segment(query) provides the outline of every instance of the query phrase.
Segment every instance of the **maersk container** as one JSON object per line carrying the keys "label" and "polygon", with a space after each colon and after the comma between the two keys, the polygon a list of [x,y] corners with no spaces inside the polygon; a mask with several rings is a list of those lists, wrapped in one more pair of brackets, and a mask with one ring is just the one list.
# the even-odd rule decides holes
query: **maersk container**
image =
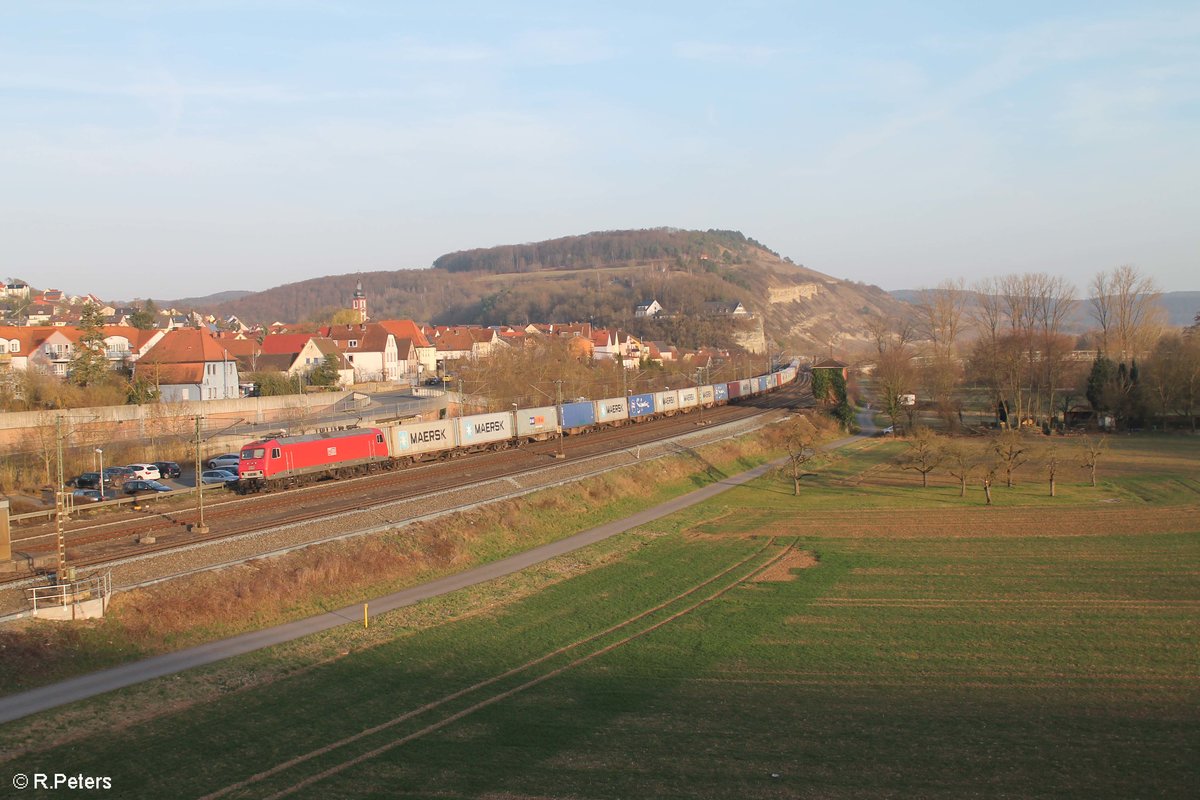
{"label": "maersk container", "polygon": [[647,393],[645,394],[634,395],[629,398],[629,417],[632,419],[655,413],[655,398],[653,393]]}
{"label": "maersk container", "polygon": [[706,407],[713,406],[715,398],[714,393],[714,387],[711,385],[705,385],[698,388],[700,404]]}
{"label": "maersk container", "polygon": [[432,422],[400,425],[387,428],[387,432],[391,455],[395,458],[401,458],[439,450],[450,450],[457,446],[456,434],[457,430],[456,421],[451,419]]}
{"label": "maersk container", "polygon": [[685,409],[694,408],[698,403],[698,390],[694,387],[679,390],[678,396],[680,409]]}
{"label": "maersk container", "polygon": [[476,415],[458,418],[459,447],[469,448],[511,438],[514,436],[512,425],[512,412],[502,412]]}
{"label": "maersk container", "polygon": [[561,406],[562,418],[562,427],[566,430],[573,430],[592,426],[596,423],[595,408],[592,401],[585,401],[565,404]]}
{"label": "maersk container", "polygon": [[628,419],[628,406],[627,399],[622,397],[599,400],[595,401],[596,411],[596,420],[601,423],[612,422]]}
{"label": "maersk container", "polygon": [[666,390],[655,394],[656,406],[659,412],[667,415],[671,415],[678,412],[680,408],[678,394],[678,390]]}
{"label": "maersk container", "polygon": [[515,412],[517,435],[523,437],[534,437],[550,433],[554,433],[557,429],[557,410],[555,406],[548,406],[529,409],[520,409]]}
{"label": "maersk container", "polygon": [[720,383],[712,386],[714,401],[717,403],[727,402],[730,396],[728,384]]}
{"label": "maersk container", "polygon": [[755,386],[753,379],[743,379],[738,382],[740,389],[740,396],[745,397],[754,394]]}

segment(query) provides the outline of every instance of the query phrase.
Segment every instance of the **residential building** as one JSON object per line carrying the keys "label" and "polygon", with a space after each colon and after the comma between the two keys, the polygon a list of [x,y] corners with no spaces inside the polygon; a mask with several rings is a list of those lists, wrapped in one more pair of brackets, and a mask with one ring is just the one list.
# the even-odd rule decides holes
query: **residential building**
{"label": "residential building", "polygon": [[219,341],[206,331],[189,328],[181,328],[166,332],[152,348],[134,364],[135,377],[149,382],[157,388],[163,401],[195,401],[225,399],[234,399],[240,397],[237,360]]}

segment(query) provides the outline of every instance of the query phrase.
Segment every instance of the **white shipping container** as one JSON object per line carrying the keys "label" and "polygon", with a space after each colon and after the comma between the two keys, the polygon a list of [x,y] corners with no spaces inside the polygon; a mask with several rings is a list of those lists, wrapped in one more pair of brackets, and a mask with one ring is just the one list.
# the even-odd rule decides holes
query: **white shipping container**
{"label": "white shipping container", "polygon": [[455,420],[447,420],[398,426],[386,427],[390,454],[393,458],[399,458],[432,451],[453,449],[457,443],[455,436],[456,431]]}
{"label": "white shipping container", "polygon": [[466,448],[489,443],[514,437],[512,426],[512,412],[501,412],[499,413],[481,414],[465,417],[458,419],[459,446]]}
{"label": "white shipping container", "polygon": [[522,437],[535,435],[550,432],[555,432],[557,428],[557,408],[552,406],[527,409],[518,409],[515,413],[517,434]]}
{"label": "white shipping container", "polygon": [[672,414],[678,411],[679,407],[678,390],[669,390],[656,393],[656,410],[660,413]]}
{"label": "white shipping container", "polygon": [[610,398],[596,401],[596,416],[597,422],[608,422],[616,420],[628,419],[628,407],[626,398]]}
{"label": "white shipping container", "polygon": [[698,400],[698,391],[695,387],[679,390],[679,405],[681,409],[686,409],[696,407]]}
{"label": "white shipping container", "polygon": [[699,393],[700,403],[705,406],[709,406],[713,404],[715,399],[714,389],[712,385],[707,385],[699,387]]}

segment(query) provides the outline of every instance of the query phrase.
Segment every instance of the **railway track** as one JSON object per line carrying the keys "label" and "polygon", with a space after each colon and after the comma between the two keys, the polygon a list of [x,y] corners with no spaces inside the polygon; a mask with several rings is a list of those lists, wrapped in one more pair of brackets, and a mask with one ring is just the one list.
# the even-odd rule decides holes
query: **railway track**
{"label": "railway track", "polygon": [[[324,482],[295,490],[248,497],[228,497],[205,505],[205,520],[210,532],[201,535],[191,530],[198,518],[193,506],[152,507],[108,521],[72,521],[66,532],[68,562],[79,569],[95,568],[110,563],[247,535],[259,530],[301,525],[357,510],[367,510],[471,484],[520,475],[546,468],[548,464],[565,464],[609,452],[622,451],[672,438],[697,429],[700,422],[716,427],[777,409],[806,403],[807,387],[795,385],[741,405],[730,405],[639,424],[601,430],[564,439],[565,459],[552,460],[560,445],[553,439],[491,453],[466,456],[348,480]],[[55,551],[56,531],[45,525],[35,528],[14,531],[13,551],[25,557],[45,556]],[[28,573],[0,583],[0,589],[28,582],[33,575]]]}

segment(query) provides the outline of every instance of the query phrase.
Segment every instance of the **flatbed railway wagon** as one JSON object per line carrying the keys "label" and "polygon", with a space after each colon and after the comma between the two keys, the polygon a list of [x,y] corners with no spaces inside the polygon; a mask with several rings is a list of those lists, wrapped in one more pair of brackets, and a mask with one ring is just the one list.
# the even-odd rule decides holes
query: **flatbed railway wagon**
{"label": "flatbed railway wagon", "polygon": [[346,478],[378,470],[389,462],[389,449],[383,432],[377,428],[363,428],[294,436],[280,436],[252,442],[241,447],[236,488],[240,493],[261,491],[301,485],[325,478]]}

